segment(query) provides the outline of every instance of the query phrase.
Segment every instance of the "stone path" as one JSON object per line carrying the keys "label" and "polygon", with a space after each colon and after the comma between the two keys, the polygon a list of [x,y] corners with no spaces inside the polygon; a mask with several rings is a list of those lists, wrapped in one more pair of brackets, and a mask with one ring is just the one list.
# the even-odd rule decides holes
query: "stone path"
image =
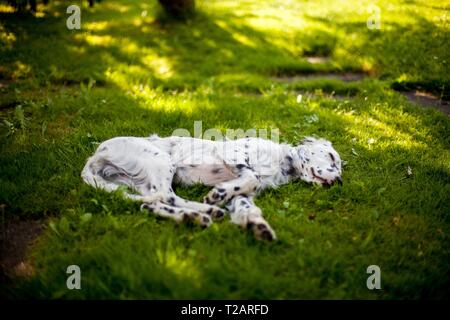
{"label": "stone path", "polygon": [[[316,72],[314,73],[308,73],[291,76],[282,76],[272,77],[271,79],[278,82],[288,83],[292,82],[324,79],[333,80],[338,80],[346,82],[360,81],[367,77],[367,74],[355,72],[337,73]],[[448,116],[450,116],[450,102],[443,100],[428,92],[418,91],[408,91],[406,92],[398,91],[402,94],[411,102],[423,107],[424,108],[433,108],[441,111]],[[329,61],[329,58],[323,57],[307,57],[306,60],[313,64],[320,64]],[[341,97],[337,96],[335,97],[338,99]]]}
{"label": "stone path", "polygon": [[282,76],[272,77],[271,79],[276,81],[283,82],[289,82],[311,80],[321,79],[334,80],[338,80],[347,82],[354,81],[359,81],[368,76],[363,73],[356,73],[352,72],[342,73],[327,73],[317,72],[315,73],[308,73],[292,76]]}

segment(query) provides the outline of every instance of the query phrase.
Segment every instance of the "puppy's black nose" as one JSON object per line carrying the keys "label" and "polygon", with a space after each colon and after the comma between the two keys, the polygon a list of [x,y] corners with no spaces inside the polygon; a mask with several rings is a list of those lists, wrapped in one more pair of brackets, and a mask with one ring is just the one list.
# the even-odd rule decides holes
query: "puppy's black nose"
{"label": "puppy's black nose", "polygon": [[323,181],[322,184],[323,187],[330,187],[335,184],[338,183],[336,184],[342,185],[343,183],[342,178],[340,177],[338,177],[333,180],[329,181]]}

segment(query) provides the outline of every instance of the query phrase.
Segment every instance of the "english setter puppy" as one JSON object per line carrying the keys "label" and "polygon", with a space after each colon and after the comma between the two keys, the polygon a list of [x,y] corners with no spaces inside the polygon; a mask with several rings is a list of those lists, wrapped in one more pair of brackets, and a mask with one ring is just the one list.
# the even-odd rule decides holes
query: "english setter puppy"
{"label": "english setter puppy", "polygon": [[[260,208],[255,205],[253,200],[256,194],[267,187],[275,187],[296,179],[327,186],[337,182],[342,183],[341,158],[328,140],[307,137],[297,146],[282,144],[259,138],[247,138],[223,141],[216,141],[174,136],[164,138],[153,135],[148,138],[128,137],[117,137],[101,143],[93,156],[89,158],[81,174],[84,181],[92,186],[109,191],[116,191],[122,184],[135,192],[124,192],[125,197],[142,202],[141,210],[148,210],[157,215],[180,221],[193,220],[206,227],[213,223],[211,218],[218,219],[223,218],[225,211],[219,207],[224,205],[230,213],[231,222],[253,231],[256,239],[275,240],[277,235],[263,217]],[[204,203],[186,200],[176,195],[171,187],[173,182],[188,185],[199,183],[214,187],[204,198]]]}

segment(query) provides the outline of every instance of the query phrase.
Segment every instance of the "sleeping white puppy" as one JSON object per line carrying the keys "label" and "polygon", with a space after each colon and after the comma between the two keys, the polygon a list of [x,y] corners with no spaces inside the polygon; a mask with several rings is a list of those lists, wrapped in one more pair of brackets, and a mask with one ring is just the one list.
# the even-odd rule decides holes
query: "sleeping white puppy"
{"label": "sleeping white puppy", "polygon": [[[257,239],[276,240],[275,233],[263,217],[260,209],[253,202],[254,196],[264,188],[282,185],[294,179],[301,179],[308,182],[329,186],[336,182],[342,183],[341,158],[328,140],[307,137],[298,145],[279,144],[260,138],[249,138],[227,141],[216,141],[174,136],[163,138],[154,135],[148,138],[128,137],[118,137],[103,142],[88,160],[81,174],[84,181],[93,186],[109,191],[117,190],[121,185],[128,186],[138,194],[124,192],[127,198],[143,202],[141,209],[145,209],[161,216],[171,218],[177,221],[193,220],[206,227],[212,223],[212,218],[222,218],[225,213],[219,206],[225,205],[230,213],[232,222],[252,231]],[[204,203],[189,201],[177,196],[172,189],[173,182],[189,185],[200,183],[214,188],[204,197]]]}

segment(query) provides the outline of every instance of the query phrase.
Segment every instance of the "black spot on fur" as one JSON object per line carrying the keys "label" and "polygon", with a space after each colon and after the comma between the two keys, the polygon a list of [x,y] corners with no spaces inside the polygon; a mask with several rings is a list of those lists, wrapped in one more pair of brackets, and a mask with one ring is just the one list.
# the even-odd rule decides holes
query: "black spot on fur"
{"label": "black spot on fur", "polygon": [[150,212],[154,212],[153,208],[151,208],[148,204],[144,204],[142,207]]}
{"label": "black spot on fur", "polygon": [[192,220],[193,217],[190,215],[186,213],[184,213],[183,216],[183,220],[186,221]]}
{"label": "black spot on fur", "polygon": [[267,229],[267,226],[265,224],[261,223],[257,225],[257,227],[260,231],[261,230]]}
{"label": "black spot on fur", "polygon": [[272,241],[273,240],[273,236],[269,230],[265,230],[261,233],[261,237],[266,240]]}
{"label": "black spot on fur", "polygon": [[240,187],[239,186],[235,186],[234,189],[234,191],[239,191],[240,189]]}
{"label": "black spot on fur", "polygon": [[220,218],[224,216],[224,212],[222,210],[218,210],[215,215],[216,218]]}
{"label": "black spot on fur", "polygon": [[220,193],[224,193],[226,190],[222,188],[218,188],[217,191]]}

